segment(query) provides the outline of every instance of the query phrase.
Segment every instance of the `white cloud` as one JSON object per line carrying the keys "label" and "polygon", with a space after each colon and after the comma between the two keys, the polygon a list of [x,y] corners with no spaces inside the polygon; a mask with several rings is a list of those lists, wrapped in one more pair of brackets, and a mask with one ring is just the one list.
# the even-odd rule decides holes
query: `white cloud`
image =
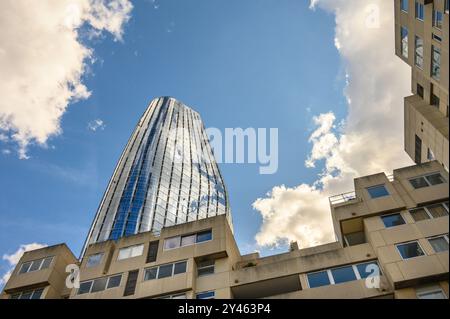
{"label": "white cloud", "polygon": [[312,118],[317,127],[310,137],[313,149],[305,163],[306,167],[314,167],[320,160],[324,165],[323,172],[312,186],[304,184],[294,188],[274,187],[266,198],[257,200],[253,205],[263,216],[263,224],[255,239],[261,245],[274,245],[283,240],[299,240],[299,247],[305,247],[334,240],[334,235],[330,233],[331,223],[324,215],[331,216],[327,197],[353,189],[353,178],[384,171],[389,172],[396,168],[413,164],[403,149],[403,97],[410,93],[410,68],[394,55],[394,15],[392,1],[374,0],[368,3],[358,0],[312,0],[311,8],[320,7],[335,14],[336,25],[334,42],[346,71],[346,87],[344,93],[348,102],[348,113],[343,124],[339,124],[336,132],[335,115],[331,112]]}
{"label": "white cloud", "polygon": [[116,40],[122,39],[124,25],[129,19],[133,4],[128,0],[41,0],[37,2],[24,0],[0,1],[0,75],[0,131],[7,132],[18,145],[20,158],[27,158],[27,147],[32,143],[45,146],[49,138],[62,132],[60,121],[69,104],[78,100],[87,99],[91,93],[82,81],[87,68],[87,63],[94,61],[94,52],[80,40],[80,28],[92,31],[98,35],[103,31],[111,33]]}
{"label": "white cloud", "polygon": [[7,155],[11,154],[11,150],[7,149],[2,149],[1,153],[2,151],[2,154]]}
{"label": "white cloud", "polygon": [[38,249],[45,247],[48,245],[36,243],[30,243],[32,244],[27,244],[21,245],[17,251],[10,255],[6,254],[3,255],[2,259],[8,262],[9,264],[10,269],[0,278],[0,285],[2,285],[6,284],[10,277],[15,267],[25,252]]}
{"label": "white cloud", "polygon": [[97,119],[88,123],[88,129],[95,132],[95,131],[100,130],[104,130],[106,126],[103,120],[99,119]]}

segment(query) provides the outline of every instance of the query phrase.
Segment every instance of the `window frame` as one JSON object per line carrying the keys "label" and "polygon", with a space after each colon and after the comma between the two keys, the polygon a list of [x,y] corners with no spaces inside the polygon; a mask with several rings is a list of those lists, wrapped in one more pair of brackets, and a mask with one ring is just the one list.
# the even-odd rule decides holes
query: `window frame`
{"label": "window frame", "polygon": [[421,291],[418,291],[418,289],[415,290],[417,299],[423,299],[425,298],[420,298],[420,296],[426,295],[438,292],[442,293],[445,299],[449,299],[448,298],[443,289],[440,287],[436,285],[435,286],[431,286],[427,288],[422,288]]}
{"label": "window frame", "polygon": [[[405,26],[400,26],[400,41],[401,51],[401,55],[404,59],[408,59],[409,55],[409,49],[408,51],[409,41],[409,31],[407,27]],[[406,31],[405,37],[404,36],[404,32],[402,31]],[[404,43],[404,37],[406,40]],[[404,44],[406,44],[406,47],[404,47]]]}
{"label": "window frame", "polygon": [[[408,13],[409,9],[409,4],[408,0],[400,0],[400,8],[402,12]],[[406,4],[406,9],[404,5],[404,4]]]}
{"label": "window frame", "polygon": [[[438,30],[442,30],[443,24],[443,18],[444,13],[440,11],[433,8],[432,15],[432,26]],[[437,18],[438,14],[440,14],[440,20],[438,19]],[[440,26],[435,22],[440,21]]]}
{"label": "window frame", "polygon": [[[215,264],[216,260],[212,259],[213,260],[208,260],[197,263],[197,277],[202,277],[211,275],[215,274]],[[199,271],[204,270],[210,270],[208,269],[212,269],[212,272],[208,272],[201,274],[199,274]],[[212,264],[200,266],[198,265],[202,263],[207,263],[205,262],[212,262]]]}
{"label": "window frame", "polygon": [[448,245],[449,243],[449,234],[447,233],[448,234],[443,234],[430,237],[427,237],[427,239],[430,245],[433,249],[434,253],[439,253],[444,252],[446,251],[442,251],[438,252],[431,243],[430,240],[440,238],[444,238],[446,241]]}
{"label": "window frame", "polygon": [[[44,257],[42,258],[24,262],[21,265],[19,269],[18,274],[19,275],[32,272],[36,272],[42,270],[50,268],[51,264],[52,265],[54,258],[54,256],[47,256],[49,257]],[[44,266],[44,261],[48,259],[51,259],[50,262],[46,268],[42,268],[43,264]],[[37,269],[31,270],[30,270],[33,265],[35,262],[39,262],[39,266]],[[29,265],[29,266],[26,271],[22,271],[24,265]]]}
{"label": "window frame", "polygon": [[[207,291],[196,293],[196,299],[215,299],[215,291],[213,290],[209,291]],[[206,298],[199,298],[200,295],[205,295],[207,294],[211,294],[213,295]]]}
{"label": "window frame", "polygon": [[[85,267],[88,268],[92,268],[97,266],[101,264],[102,260],[103,260],[104,254],[103,252],[98,252],[100,253],[95,253],[88,256],[87,257],[86,263]],[[100,254],[100,258],[95,265],[89,265],[90,258],[95,256],[99,256]]]}
{"label": "window frame", "polygon": [[[442,175],[440,172],[433,172],[435,173],[431,173],[423,175],[416,176],[408,179],[408,180],[413,188],[417,190],[422,188],[435,186],[447,183],[447,181]],[[411,182],[412,180],[419,179],[419,178],[423,178],[426,181],[427,185],[428,186],[417,188],[415,188]],[[431,184],[427,177],[434,175],[439,174],[443,181],[445,182],[438,184]]]}
{"label": "window frame", "polygon": [[[378,184],[380,185],[375,185],[368,187],[366,187],[366,190],[370,197],[370,199],[376,199],[384,197],[391,196],[391,195],[386,186],[386,184]],[[370,189],[381,188],[379,187],[383,187],[387,194],[385,195],[380,196],[376,197],[373,197],[369,190]]]}
{"label": "window frame", "polygon": [[[416,34],[414,40],[414,65],[421,70],[423,70],[424,66],[424,39]],[[421,45],[422,51],[420,56],[418,53],[418,48],[417,44],[419,41],[417,40],[421,40],[422,46]],[[418,63],[419,59],[417,58],[419,57],[421,61],[421,63]]]}
{"label": "window frame", "polygon": [[[404,261],[410,260],[412,259],[427,256],[427,255],[425,252],[425,251],[420,244],[419,240],[411,240],[413,241],[409,241],[395,244],[396,249],[398,252],[403,262]],[[417,244],[422,252],[424,254],[416,256],[407,258],[405,258],[403,257],[401,252],[398,246],[410,244],[411,243],[417,243]]]}
{"label": "window frame", "polygon": [[425,11],[424,13],[425,8],[424,4],[416,0],[415,3],[415,19],[416,19],[423,22],[424,21],[424,17]]}
{"label": "window frame", "polygon": [[[143,281],[157,280],[166,278],[170,278],[180,274],[187,273],[188,271],[188,260],[186,259],[184,260],[177,261],[175,262],[167,263],[150,267],[145,268],[144,270]],[[171,267],[171,274],[172,275],[161,278],[159,278],[160,272],[160,268],[165,266],[169,266],[170,265]],[[175,273],[175,264],[185,263],[185,271],[180,273]],[[156,269],[156,271],[155,278],[146,279],[146,275],[148,271],[153,270],[151,269]]]}
{"label": "window frame", "polygon": [[[142,256],[144,252],[144,245],[142,242],[141,244],[137,244],[125,247],[119,248],[118,254],[117,257],[117,261],[120,261],[132,258],[134,258]],[[133,252],[136,247],[141,247],[141,251],[139,255],[134,255],[133,257]],[[126,257],[120,258],[120,254],[122,251],[126,251],[128,250],[129,252]]]}
{"label": "window frame", "polygon": [[[106,277],[107,280],[106,279],[105,288],[102,290],[92,292],[92,290],[94,286],[94,282],[97,280],[104,279],[105,277],[100,277],[80,282],[80,286],[81,288],[81,284],[90,283],[89,291],[82,293],[81,295],[86,294],[95,293],[105,291],[111,289],[117,288],[121,285],[123,277],[123,273],[119,273],[117,274],[111,275]],[[114,287],[108,287],[109,285],[110,280],[112,277],[116,277],[119,276],[121,277],[118,285]],[[80,288],[78,288],[76,293],[78,296],[79,294],[80,296],[79,290]]]}
{"label": "window frame", "polygon": [[[437,203],[431,204],[424,206],[416,207],[408,210],[408,211],[415,222],[419,222],[421,221],[416,221],[411,213],[411,212],[415,210],[424,209],[429,218],[426,220],[440,218],[440,217],[434,217],[428,208],[429,207],[431,206],[442,205],[447,212],[447,216],[450,215],[449,208],[447,205],[447,202],[439,202]],[[441,217],[445,217],[446,216],[441,216]]]}
{"label": "window frame", "polygon": [[[440,81],[441,77],[441,52],[441,48],[435,45],[431,45],[431,61],[430,74],[432,78],[436,81]],[[435,54],[439,56],[438,60],[435,59]]]}
{"label": "window frame", "polygon": [[[402,212],[396,212],[394,213],[390,213],[382,215],[380,217],[382,221],[385,228],[391,228],[403,225],[407,224],[406,223],[406,222],[401,213]],[[399,215],[403,222],[403,223],[398,225],[388,226],[386,225],[383,218],[386,217],[392,216],[394,215]]]}

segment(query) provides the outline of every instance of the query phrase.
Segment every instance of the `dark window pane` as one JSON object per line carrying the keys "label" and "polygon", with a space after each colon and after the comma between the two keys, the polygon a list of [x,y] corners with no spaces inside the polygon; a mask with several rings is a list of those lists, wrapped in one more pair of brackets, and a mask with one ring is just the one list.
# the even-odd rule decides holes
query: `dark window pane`
{"label": "dark window pane", "polygon": [[380,186],[376,186],[368,188],[367,189],[372,199],[382,197],[390,195],[389,194],[384,185],[378,185]]}
{"label": "dark window pane", "polygon": [[373,275],[377,275],[377,270],[375,269],[378,269],[378,275],[381,275],[381,271],[379,268],[378,264],[375,262],[368,262],[370,263],[359,264],[358,263],[357,268],[362,279],[364,279],[368,277],[370,275],[375,276]]}
{"label": "dark window pane", "polygon": [[89,282],[84,282],[80,283],[80,286],[78,290],[78,294],[82,294],[89,293],[92,285],[92,281],[87,281]]}
{"label": "dark window pane", "polygon": [[428,187],[428,183],[426,181],[423,177],[418,177],[420,178],[415,178],[410,180],[411,185],[416,189],[422,188],[424,187]]}
{"label": "dark window pane", "polygon": [[400,225],[405,224],[405,222],[400,214],[393,214],[391,215],[383,216],[381,217],[385,226],[389,228],[390,227],[392,227]]}
{"label": "dark window pane", "polygon": [[144,280],[149,280],[156,279],[157,275],[158,268],[156,266],[155,268],[151,268],[146,270],[144,278]]}
{"label": "dark window pane", "polygon": [[91,291],[92,293],[101,291],[105,290],[107,281],[107,277],[105,278],[101,278],[94,280],[94,283]]}
{"label": "dark window pane", "polygon": [[45,258],[42,264],[40,269],[45,269],[49,267],[52,261],[53,257],[47,257],[49,258]]}
{"label": "dark window pane", "polygon": [[436,173],[438,174],[434,174],[426,176],[426,178],[431,185],[436,185],[440,184],[445,183],[445,181],[441,175],[442,174]]}
{"label": "dark window pane", "polygon": [[185,273],[186,271],[187,266],[187,262],[183,261],[185,262],[180,262],[175,264],[174,269],[174,275],[177,274]]}
{"label": "dark window pane", "polygon": [[160,266],[159,268],[158,279],[163,278],[169,277],[173,275],[172,274],[173,264],[169,264],[169,265]]}
{"label": "dark window pane", "polygon": [[16,294],[11,295],[10,299],[19,299],[20,297],[20,293],[16,293]]}
{"label": "dark window pane", "polygon": [[40,299],[44,289],[36,289],[33,293],[31,297],[31,299]]}
{"label": "dark window pane", "polygon": [[397,245],[397,247],[403,259],[407,259],[415,257],[424,255],[424,254],[421,248],[417,242],[412,242],[410,243]]}
{"label": "dark window pane", "polygon": [[19,272],[19,274],[25,273],[28,272],[32,263],[31,262],[27,262],[27,263],[22,264],[21,268]]}
{"label": "dark window pane", "polygon": [[345,235],[346,243],[347,244],[350,246],[366,243],[366,240],[364,231],[359,231],[361,232],[356,232],[347,234]]}
{"label": "dark window pane", "polygon": [[331,270],[335,283],[336,284],[355,280],[357,279],[353,269],[351,265],[346,267],[336,268]]}
{"label": "dark window pane", "polygon": [[432,218],[437,218],[441,217],[448,216],[448,213],[444,206],[442,204],[438,204],[436,205],[432,205],[427,207],[427,208],[432,216],[434,217]]}
{"label": "dark window pane", "polygon": [[212,231],[206,231],[197,234],[197,243],[206,241],[211,240],[212,240]]}
{"label": "dark window pane", "polygon": [[[415,162],[416,164],[420,164],[421,163],[422,151],[422,141],[420,137],[416,135],[415,136]],[[419,92],[419,96],[421,92],[421,96],[423,99],[423,91]]]}
{"label": "dark window pane", "polygon": [[41,260],[37,260],[33,261],[29,270],[28,271],[30,272],[39,270],[40,267],[42,262],[42,258]]}
{"label": "dark window pane", "polygon": [[31,299],[33,291],[28,291],[30,292],[26,292],[22,293],[22,294],[19,299]]}
{"label": "dark window pane", "polygon": [[155,262],[157,259],[158,245],[159,247],[159,241],[154,241],[149,243],[148,253],[146,263]]}
{"label": "dark window pane", "polygon": [[128,273],[128,276],[124,291],[124,296],[129,296],[134,294],[137,282],[138,274],[139,274],[139,270],[133,270]]}
{"label": "dark window pane", "polygon": [[417,209],[411,210],[410,213],[413,218],[416,222],[423,220],[426,220],[430,218],[428,214],[427,213],[424,208],[419,208]]}
{"label": "dark window pane", "polygon": [[122,275],[118,275],[110,277],[108,282],[107,289],[112,288],[120,286],[120,282],[121,282]]}
{"label": "dark window pane", "polygon": [[330,283],[327,272],[325,271],[316,273],[308,274],[307,276],[310,289],[311,288],[319,287],[321,286],[330,285]]}

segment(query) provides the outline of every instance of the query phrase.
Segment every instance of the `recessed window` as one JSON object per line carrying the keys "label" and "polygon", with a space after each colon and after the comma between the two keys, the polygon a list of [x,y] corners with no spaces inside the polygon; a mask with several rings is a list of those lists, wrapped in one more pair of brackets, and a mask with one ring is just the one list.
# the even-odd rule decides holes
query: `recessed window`
{"label": "recessed window", "polygon": [[187,262],[185,261],[181,262],[179,262],[174,264],[174,270],[173,274],[175,275],[178,274],[185,273],[187,268]]}
{"label": "recessed window", "polygon": [[19,274],[36,271],[42,270],[48,268],[51,264],[53,257],[48,257],[29,262],[23,263],[19,271]]}
{"label": "recessed window", "polygon": [[415,15],[416,19],[423,21],[424,19],[424,4],[417,1],[415,3]]}
{"label": "recessed window", "polygon": [[214,299],[215,295],[215,292],[214,291],[211,291],[207,292],[203,292],[196,294],[196,299]]}
{"label": "recessed window", "polygon": [[135,257],[140,256],[143,254],[144,245],[143,244],[139,244],[139,245],[130,246],[128,247],[122,248],[119,250],[118,259],[119,260],[121,260]]}
{"label": "recessed window", "polygon": [[180,237],[178,236],[176,237],[165,239],[164,244],[164,249],[166,250],[178,248],[180,247]]}
{"label": "recessed window", "polygon": [[204,231],[197,233],[183,236],[179,236],[165,239],[164,244],[164,249],[166,250],[173,249],[181,247],[183,247],[207,241],[212,240],[212,232],[213,231],[209,230],[208,231]]}
{"label": "recessed window", "polygon": [[443,291],[439,286],[435,285],[434,286],[423,288],[417,289],[416,294],[418,299],[448,299],[444,292]]}
{"label": "recessed window", "polygon": [[121,281],[122,277],[121,273],[120,275],[118,275],[110,277],[109,278],[107,286],[107,289],[114,288],[120,286]]}
{"label": "recessed window", "polygon": [[396,245],[397,248],[400,254],[403,259],[408,259],[416,257],[423,256],[424,254],[423,250],[422,249],[417,241],[401,244]]}
{"label": "recessed window", "polygon": [[215,270],[215,260],[205,260],[207,261],[198,262],[197,265],[197,275],[199,276],[203,276],[207,275],[214,274]]}
{"label": "recessed window", "polygon": [[95,254],[88,256],[88,261],[87,259],[86,266],[87,268],[94,267],[100,264],[101,261],[103,256],[103,253],[97,253],[99,254]]}
{"label": "recessed window", "polygon": [[408,0],[401,0],[400,3],[400,7],[402,11],[407,12],[408,12]]}
{"label": "recessed window", "polygon": [[149,280],[167,278],[167,277],[171,277],[178,274],[185,273],[187,270],[187,261],[180,261],[182,262],[173,263],[154,267],[146,269],[144,275],[144,279],[145,281]]}
{"label": "recessed window", "polygon": [[389,193],[384,185],[377,185],[379,186],[375,186],[367,188],[367,190],[372,199],[383,197],[389,195]]}
{"label": "recessed window", "polygon": [[362,244],[367,242],[366,239],[364,231],[360,231],[358,232],[348,233],[344,235],[344,240],[345,246],[352,246]]}
{"label": "recessed window", "polygon": [[319,287],[329,285],[331,284],[330,280],[328,276],[328,272],[327,271],[323,271],[321,272],[311,273],[307,275],[309,286],[311,288]]}
{"label": "recessed window", "polygon": [[433,10],[433,27],[434,27],[438,29],[442,29],[443,21],[443,14],[442,12],[437,10]]}
{"label": "recessed window", "polygon": [[438,42],[442,42],[442,38],[439,36],[433,33],[432,35],[432,39],[433,39]]}
{"label": "recessed window", "polygon": [[439,204],[434,204],[418,208],[413,209],[409,211],[411,215],[416,222],[423,220],[448,216],[449,214],[448,207],[446,203],[437,203]]}
{"label": "recessed window", "polygon": [[420,37],[416,35],[415,38],[415,64],[418,68],[423,69],[423,39]]}
{"label": "recessed window", "polygon": [[170,265],[164,265],[159,267],[158,278],[159,279],[163,278],[170,277],[172,276],[173,266],[173,264],[168,264]]}
{"label": "recessed window", "polygon": [[196,243],[196,236],[194,233],[193,235],[183,236],[181,238],[181,246],[187,246],[192,245]]}
{"label": "recessed window", "polygon": [[408,58],[408,30],[407,28],[402,26],[401,29],[401,51],[402,55],[404,58]]}
{"label": "recessed window", "polygon": [[357,278],[354,271],[352,266],[345,266],[347,267],[343,267],[332,269],[331,272],[334,279],[335,284],[356,280]]}
{"label": "recessed window", "polygon": [[106,285],[107,285],[108,278],[107,277],[105,278],[101,278],[94,280],[93,287],[92,285],[91,293],[102,291],[106,289]]}
{"label": "recessed window", "polygon": [[423,220],[431,219],[430,218],[429,213],[424,209],[426,208],[416,208],[418,209],[410,210],[410,213],[413,218],[416,222]]}
{"label": "recessed window", "polygon": [[42,294],[44,290],[44,288],[41,288],[33,290],[17,293],[11,295],[10,299],[41,299]]}
{"label": "recessed window", "polygon": [[197,234],[197,243],[203,242],[207,241],[212,240],[212,231],[210,230],[208,231],[202,232]]}
{"label": "recessed window", "polygon": [[419,95],[422,99],[424,95],[424,90],[423,86],[418,83],[417,84],[417,95]]}
{"label": "recessed window", "polygon": [[432,186],[441,184],[446,182],[440,173],[435,173],[429,175],[413,178],[409,180],[412,186],[416,189]]}
{"label": "recessed window", "polygon": [[114,275],[114,276],[98,278],[96,279],[83,282],[80,283],[77,294],[81,294],[92,293],[103,291],[106,289],[114,288],[119,286],[121,281],[122,275],[123,274],[118,274],[120,275]]}
{"label": "recessed window", "polygon": [[447,251],[449,250],[449,240],[448,235],[443,235],[441,236],[434,237],[432,238],[428,238],[428,240],[431,245],[436,253]]}
{"label": "recessed window", "polygon": [[80,283],[80,286],[78,290],[78,294],[82,294],[89,293],[91,289],[93,282],[94,281],[87,281],[89,282],[84,282]]}
{"label": "recessed window", "polygon": [[437,46],[432,45],[432,55],[431,60],[432,58],[431,65],[431,75],[435,80],[439,81],[440,80],[440,76],[441,56],[441,52],[440,48],[436,47]]}
{"label": "recessed window", "polygon": [[405,224],[405,222],[403,218],[400,213],[395,213],[397,214],[393,214],[381,216],[381,218],[386,228],[387,227],[388,228],[397,226]]}

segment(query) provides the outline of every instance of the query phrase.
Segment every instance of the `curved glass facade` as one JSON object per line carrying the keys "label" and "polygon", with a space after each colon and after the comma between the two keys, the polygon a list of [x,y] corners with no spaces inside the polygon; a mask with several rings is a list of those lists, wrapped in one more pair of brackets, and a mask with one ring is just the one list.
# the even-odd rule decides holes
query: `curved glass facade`
{"label": "curved glass facade", "polygon": [[173,98],[164,97],[153,100],[136,127],[117,165],[101,203],[90,231],[86,244],[93,243],[149,231],[157,233],[164,227],[180,224],[222,214],[229,214],[229,208],[226,189],[217,164],[215,160],[203,125],[199,115],[194,111]]}

